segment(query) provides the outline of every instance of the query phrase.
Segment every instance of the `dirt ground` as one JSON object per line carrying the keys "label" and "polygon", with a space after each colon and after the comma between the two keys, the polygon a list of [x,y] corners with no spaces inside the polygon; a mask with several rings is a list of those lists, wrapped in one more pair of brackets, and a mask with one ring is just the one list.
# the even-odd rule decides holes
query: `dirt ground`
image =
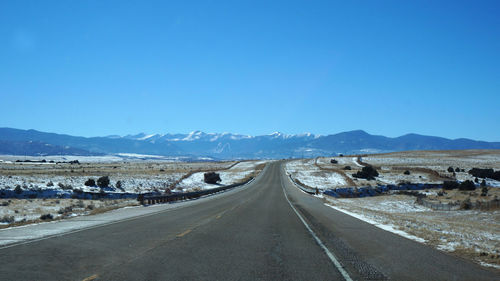
{"label": "dirt ground", "polygon": [[[0,199],[0,228],[4,228],[10,226],[15,226],[56,219],[61,219],[84,215],[92,215],[128,206],[134,206],[138,205],[137,200],[130,199],[104,200],[106,199],[96,200],[66,199]],[[46,218],[42,219],[41,216],[50,214],[51,218]]]}
{"label": "dirt ground", "polygon": [[368,220],[374,221],[382,225],[389,226],[424,240],[424,243],[434,247],[469,259],[480,264],[500,269],[500,210],[489,211],[471,210],[449,211],[435,211],[415,203],[415,197],[403,195],[385,195],[387,196],[341,199],[326,197],[324,202],[361,216]]}

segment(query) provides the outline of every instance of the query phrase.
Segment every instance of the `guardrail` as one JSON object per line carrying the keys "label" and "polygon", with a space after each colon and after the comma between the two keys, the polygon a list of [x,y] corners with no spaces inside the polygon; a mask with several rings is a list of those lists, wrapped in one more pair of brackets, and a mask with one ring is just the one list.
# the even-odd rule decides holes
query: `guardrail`
{"label": "guardrail", "polygon": [[313,194],[312,195],[316,194],[316,190],[312,190],[312,189],[306,187],[299,183],[294,180],[291,174],[288,175],[290,179],[292,182],[293,183],[300,189],[305,192],[309,194]]}
{"label": "guardrail", "polygon": [[176,193],[169,194],[155,195],[140,194],[136,199],[141,202],[142,205],[150,205],[158,203],[164,203],[182,200],[194,199],[203,196],[216,193],[247,184],[255,178],[251,178],[244,182],[216,188],[199,191],[194,192]]}

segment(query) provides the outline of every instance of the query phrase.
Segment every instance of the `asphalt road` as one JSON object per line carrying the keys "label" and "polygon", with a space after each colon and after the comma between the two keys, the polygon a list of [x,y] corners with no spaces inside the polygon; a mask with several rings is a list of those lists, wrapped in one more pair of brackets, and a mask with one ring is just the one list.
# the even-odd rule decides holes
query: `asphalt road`
{"label": "asphalt road", "polygon": [[[379,229],[325,206],[321,200],[303,193],[290,183],[282,170],[280,161],[269,165],[253,183],[233,193],[151,215],[42,240],[0,249],[0,280],[343,280],[347,277],[356,280],[499,280],[498,272],[488,270],[462,259],[441,252],[426,246]],[[343,269],[338,269],[334,261],[339,261]]]}

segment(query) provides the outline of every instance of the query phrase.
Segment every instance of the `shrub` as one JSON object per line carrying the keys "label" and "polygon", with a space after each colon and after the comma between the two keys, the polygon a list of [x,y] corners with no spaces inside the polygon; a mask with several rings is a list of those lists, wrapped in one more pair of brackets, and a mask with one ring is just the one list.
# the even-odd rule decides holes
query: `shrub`
{"label": "shrub", "polygon": [[467,180],[460,183],[459,188],[461,190],[475,190],[476,188],[475,184],[473,184],[475,183],[469,180]]}
{"label": "shrub", "polygon": [[77,208],[85,208],[85,204],[84,204],[83,200],[78,200],[78,202],[74,205],[73,206]]}
{"label": "shrub", "polygon": [[494,170],[492,169],[486,169],[476,168],[472,168],[472,169],[468,171],[468,173],[475,177],[482,178],[492,178],[494,175]]}
{"label": "shrub", "polygon": [[102,188],[110,186],[109,185],[110,181],[108,176],[102,176],[104,177],[100,177],[97,181],[97,185]]}
{"label": "shrub", "polygon": [[355,174],[353,174],[353,177],[359,178],[363,178],[368,180],[372,180],[376,178],[375,177],[379,176],[379,174],[376,169],[371,166],[364,166],[361,171],[359,171]]}
{"label": "shrub", "polygon": [[62,184],[64,183],[59,182],[58,185],[61,189],[65,190],[72,189],[72,186],[68,184],[69,185]]}
{"label": "shrub", "polygon": [[461,169],[457,167],[455,170],[455,172],[461,172]]}
{"label": "shrub", "polygon": [[410,171],[409,170],[405,170],[407,171],[404,171],[405,176],[406,175],[410,175]]}
{"label": "shrub", "polygon": [[58,214],[62,214],[60,215],[70,213],[72,212],[72,207],[70,206],[68,206],[64,208],[60,208],[58,212]]}
{"label": "shrub", "polygon": [[221,181],[220,176],[218,173],[212,172],[206,172],[208,173],[204,173],[204,182],[207,183],[211,184],[215,184],[220,181]]}
{"label": "shrub", "polygon": [[54,217],[50,214],[44,214],[40,216],[40,219],[43,220],[52,220],[53,218]]}
{"label": "shrub", "polygon": [[485,186],[483,186],[481,190],[481,196],[487,196],[488,190],[489,189]]}
{"label": "shrub", "polygon": [[11,224],[11,223],[15,222],[15,220],[14,216],[12,216],[4,215],[1,219],[0,217],[0,222],[5,223]]}
{"label": "shrub", "polygon": [[459,183],[455,181],[446,181],[444,182],[443,183],[443,188],[444,190],[448,190],[457,189],[459,187]]}
{"label": "shrub", "polygon": [[336,164],[339,162],[337,160],[333,159],[331,159],[330,162],[332,164]]}
{"label": "shrub", "polygon": [[451,166],[446,170],[451,173],[454,172],[453,166],[452,168]]}
{"label": "shrub", "polygon": [[23,190],[19,184],[17,185],[16,186],[14,190],[16,194],[20,194],[24,191]]}
{"label": "shrub", "polygon": [[486,182],[485,179],[483,179],[480,185],[481,186],[483,187],[486,186]]}
{"label": "shrub", "polygon": [[47,183],[47,187],[51,187],[55,185],[52,183],[54,182],[50,181]]}
{"label": "shrub", "polygon": [[116,188],[121,189],[119,190],[123,190],[121,181],[117,181],[116,184]]}
{"label": "shrub", "polygon": [[462,201],[460,205],[460,209],[469,210],[472,206],[472,202],[471,204],[470,198],[468,198],[463,201]]}
{"label": "shrub", "polygon": [[94,179],[90,178],[84,183],[86,187],[87,186],[96,186],[96,183]]}
{"label": "shrub", "polygon": [[347,170],[351,170],[352,169],[351,166],[346,166],[342,169]]}
{"label": "shrub", "polygon": [[500,169],[499,171],[495,171],[491,177],[491,179],[493,179],[499,181],[500,181]]}

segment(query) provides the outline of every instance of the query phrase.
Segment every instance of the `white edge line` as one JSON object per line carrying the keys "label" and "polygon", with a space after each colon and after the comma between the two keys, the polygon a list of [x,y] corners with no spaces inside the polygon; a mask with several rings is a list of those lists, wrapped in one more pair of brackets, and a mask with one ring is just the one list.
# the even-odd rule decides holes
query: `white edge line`
{"label": "white edge line", "polygon": [[328,203],[324,203],[324,205],[338,211],[350,216],[367,223],[372,225],[378,228],[398,235],[405,238],[421,243],[425,244],[427,241],[424,239],[408,233],[401,230],[395,229],[393,225],[380,223],[376,221],[366,217],[363,215],[351,212],[341,208],[332,205]]}
{"label": "white edge line", "polygon": [[313,237],[317,243],[325,252],[331,261],[339,271],[342,275],[345,280],[348,281],[352,281],[351,277],[349,276],[333,253],[332,254],[329,250],[309,226],[300,214],[291,203],[286,193],[282,181],[282,189],[286,199],[290,206]]}

